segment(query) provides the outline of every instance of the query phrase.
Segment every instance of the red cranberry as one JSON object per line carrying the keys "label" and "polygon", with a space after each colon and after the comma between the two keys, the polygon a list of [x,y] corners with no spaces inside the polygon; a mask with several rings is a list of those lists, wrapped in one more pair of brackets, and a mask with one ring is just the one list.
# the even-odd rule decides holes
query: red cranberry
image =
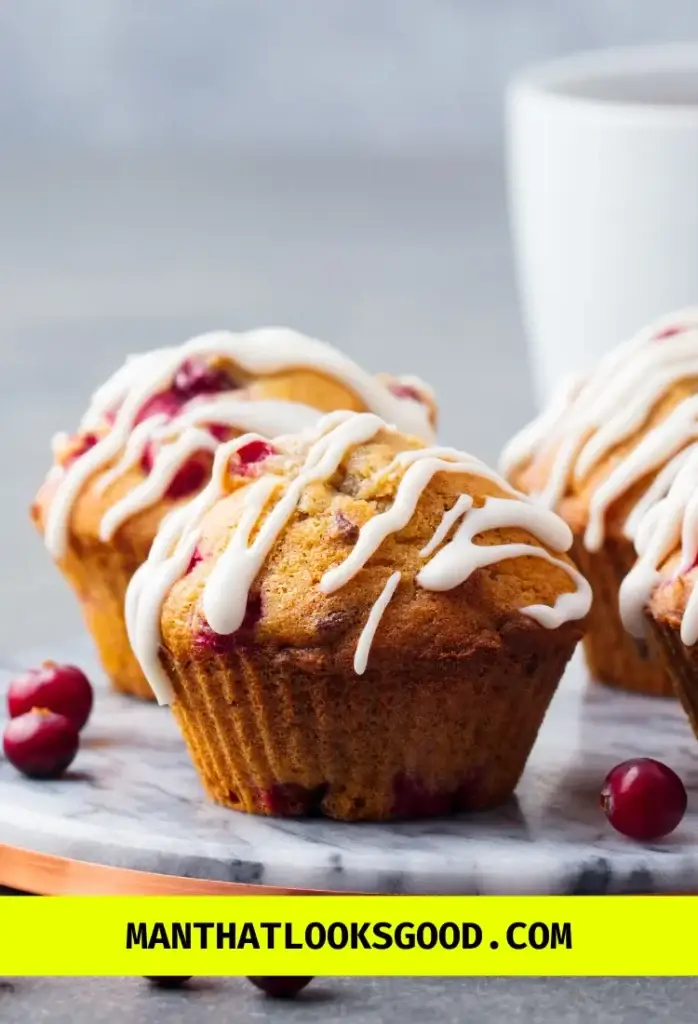
{"label": "red cranberry", "polygon": [[253,440],[239,448],[236,453],[239,461],[242,467],[254,464],[264,460],[276,453],[276,449],[270,444],[261,440]]}
{"label": "red cranberry", "polygon": [[47,779],[59,777],[73,761],[79,746],[79,734],[72,722],[66,717],[47,710],[36,708],[28,713],[12,719],[7,723],[3,737],[3,746],[6,757],[21,773],[33,778]]}
{"label": "red cranberry", "polygon": [[220,442],[223,443],[231,439],[233,434],[232,430],[229,426],[222,424],[211,424],[207,426],[207,428],[214,438]]}
{"label": "red cranberry", "polygon": [[184,403],[184,398],[179,394],[171,389],[153,396],[146,401],[139,411],[135,419],[135,424],[139,424],[152,416],[159,414],[166,416],[168,418],[173,418],[179,413]]}
{"label": "red cranberry", "polygon": [[45,661],[40,668],[31,670],[13,680],[9,686],[7,700],[9,715],[14,719],[29,712],[34,708],[44,708],[68,719],[76,730],[82,729],[90,714],[93,702],[93,692],[91,684],[85,675],[79,668],[69,665],[60,665],[50,661]]}
{"label": "red cranberry", "polygon": [[276,999],[292,999],[312,981],[312,977],[255,976],[247,978],[253,985],[269,996]]}
{"label": "red cranberry", "polygon": [[405,775],[397,775],[393,781],[393,804],[391,810],[391,816],[398,818],[415,818],[439,816],[448,814],[452,808],[452,794],[447,791],[431,791],[425,787],[421,781],[412,779]]}
{"label": "red cranberry", "polygon": [[72,464],[88,451],[94,447],[99,441],[99,437],[93,433],[88,433],[79,438],[78,444],[70,453],[64,463],[66,467]]}
{"label": "red cranberry", "polygon": [[403,399],[409,399],[421,403],[424,401],[423,397],[417,389],[410,385],[399,383],[394,383],[389,385],[389,389],[394,396]]}
{"label": "red cranberry", "polygon": [[282,817],[315,817],[322,816],[322,802],[327,793],[328,785],[324,783],[312,788],[293,783],[276,783],[260,794],[262,802],[267,812],[272,815]]}
{"label": "red cranberry", "polygon": [[180,367],[170,388],[149,398],[140,409],[135,421],[139,423],[156,414],[163,414],[170,418],[176,416],[190,399],[206,394],[210,394],[235,389],[237,385],[223,369],[209,367],[199,360],[186,360]]}
{"label": "red cranberry", "polygon": [[681,326],[670,326],[657,333],[654,337],[654,341],[661,341],[677,335],[683,332],[685,328]]}
{"label": "red cranberry", "polygon": [[210,367],[204,361],[196,359],[184,361],[175,375],[173,387],[176,391],[187,400],[194,397],[206,394],[213,394],[236,389],[238,386],[225,369],[218,367]]}
{"label": "red cranberry", "polygon": [[146,976],[145,980],[149,981],[155,987],[167,989],[175,989],[181,987],[191,980],[191,976]]}
{"label": "red cranberry", "polygon": [[[201,489],[210,475],[212,460],[210,453],[202,452],[185,461],[176,473],[165,492],[167,497],[173,500],[187,497]],[[141,459],[141,467],[146,474],[151,472],[155,459],[153,445],[148,443]]]}
{"label": "red cranberry", "polygon": [[262,616],[262,605],[261,594],[251,594],[248,599],[242,624],[239,629],[230,634],[220,634],[214,631],[207,623],[203,622],[194,640],[195,649],[202,652],[210,652],[216,654],[224,654],[229,653],[237,647],[240,639],[251,632]]}
{"label": "red cranberry", "polygon": [[187,574],[193,571],[194,568],[203,561],[203,556],[197,546],[192,554],[189,564],[186,571]]}
{"label": "red cranberry", "polygon": [[601,793],[601,805],[609,821],[616,830],[630,838],[647,841],[661,838],[673,832],[681,822],[687,808],[687,794],[681,779],[669,767],[651,758],[639,758],[626,761],[613,768],[606,778]]}

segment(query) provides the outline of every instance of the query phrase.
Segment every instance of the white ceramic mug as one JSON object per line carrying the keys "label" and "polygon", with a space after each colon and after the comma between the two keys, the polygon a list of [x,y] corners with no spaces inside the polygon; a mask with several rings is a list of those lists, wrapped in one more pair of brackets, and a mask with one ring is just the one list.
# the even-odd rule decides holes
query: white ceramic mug
{"label": "white ceramic mug", "polygon": [[513,236],[522,305],[538,399],[542,404],[562,378],[591,366],[607,351],[656,317],[698,302],[698,44],[603,51],[563,59],[523,74],[510,87],[508,99],[509,185]]}

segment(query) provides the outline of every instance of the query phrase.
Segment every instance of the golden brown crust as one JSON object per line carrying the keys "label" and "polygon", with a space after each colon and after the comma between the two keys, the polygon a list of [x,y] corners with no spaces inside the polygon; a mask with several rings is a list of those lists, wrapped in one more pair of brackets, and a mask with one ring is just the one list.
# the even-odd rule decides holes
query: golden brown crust
{"label": "golden brown crust", "polygon": [[[250,591],[261,599],[260,618],[223,648],[209,646],[201,607],[203,587],[240,516],[245,492],[232,477],[231,490],[204,519],[200,549],[203,560],[173,586],[161,612],[163,663],[175,689],[174,712],[209,795],[228,806],[258,813],[295,814],[320,813],[347,820],[379,819],[491,807],[507,798],[515,787],[559,678],[584,626],[572,621],[555,630],[546,630],[520,611],[529,604],[550,604],[576,586],[566,571],[533,556],[510,559],[476,571],[467,582],[447,592],[428,592],[415,583],[425,559],[419,553],[459,494],[470,493],[476,505],[507,492],[481,476],[440,473],[431,480],[407,528],[388,538],[363,569],[340,590],[326,596],[317,587],[323,574],[346,558],[356,538],[356,529],[393,504],[397,477],[381,474],[399,450],[421,447],[418,441],[382,432],[374,442],[354,449],[331,481],[309,485]],[[357,641],[372,606],[395,569],[403,576],[375,635],[366,672],[358,677],[353,665]],[[506,529],[483,534],[480,543],[538,542],[524,530]],[[268,461],[283,483],[298,465],[281,458]]]}
{"label": "golden brown crust", "polygon": [[[478,570],[464,585],[444,593],[429,592],[416,585],[416,577],[426,561],[420,553],[434,533],[444,514],[464,492],[472,496],[477,507],[489,496],[506,496],[506,490],[477,475],[440,473],[432,479],[406,528],[389,536],[364,568],[336,593],[325,595],[318,589],[322,575],[347,557],[352,543],[337,534],[337,517],[359,528],[393,503],[399,478],[380,475],[398,451],[423,447],[420,441],[382,432],[375,441],[353,450],[333,480],[310,485],[269,556],[253,590],[261,595],[264,613],[258,627],[259,639],[292,646],[317,645],[317,623],[329,616],[350,616],[353,624],[342,639],[352,652],[364,621],[391,573],[399,569],[403,578],[383,617],[373,649],[378,650],[382,643],[405,652],[459,650],[464,642],[484,631],[496,631],[522,608],[535,604],[553,605],[560,594],[574,591],[576,585],[568,572],[534,556],[503,560]],[[162,626],[165,643],[177,647],[180,633],[188,643],[194,618],[200,615],[200,597],[213,565],[225,547],[241,513],[245,491],[237,489],[217,504],[204,521],[200,545],[203,561],[173,587],[163,609]],[[489,530],[475,542],[489,544],[524,543],[544,547],[525,530],[512,528]],[[295,466],[278,459],[280,485]],[[245,482],[232,480],[233,488]]]}

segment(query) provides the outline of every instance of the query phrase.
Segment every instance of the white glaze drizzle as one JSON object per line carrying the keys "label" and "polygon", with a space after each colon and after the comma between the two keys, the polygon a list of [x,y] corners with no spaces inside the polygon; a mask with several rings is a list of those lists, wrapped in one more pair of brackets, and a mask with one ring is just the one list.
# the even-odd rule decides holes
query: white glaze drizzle
{"label": "white glaze drizzle", "polygon": [[106,511],[101,521],[99,529],[99,539],[107,544],[119,529],[128,519],[164,498],[168,488],[184,463],[195,454],[202,452],[214,453],[220,443],[214,436],[204,429],[188,428],[173,442],[163,445],[159,450],[152,468],[144,480]]}
{"label": "white glaze drizzle", "polygon": [[445,539],[455,523],[465,515],[473,505],[473,498],[469,495],[463,494],[457,500],[452,508],[445,511],[440,523],[429,542],[421,549],[420,554],[422,557],[426,557],[432,553]]}
{"label": "white glaze drizzle", "polygon": [[354,660],[354,670],[357,675],[363,675],[366,669],[371,648],[382,617],[396,590],[401,578],[401,571],[396,571],[388,579],[381,593],[373,605],[357,643]]}
{"label": "white glaze drizzle", "polygon": [[[399,453],[374,482],[400,477],[392,507],[365,523],[349,556],[323,575],[318,588],[329,594],[341,588],[361,570],[387,537],[403,529],[411,519],[426,487],[437,472],[457,473],[491,481],[509,496],[487,499],[477,510],[458,498],[445,530],[443,517],[434,534],[442,539],[460,517],[461,522],[453,538],[434,554],[417,575],[417,584],[427,590],[448,590],[466,581],[477,568],[510,558],[539,557],[564,570],[575,584],[575,591],[559,595],[553,607],[534,605],[520,610],[549,629],[568,621],[583,618],[590,608],[591,594],[588,584],[573,566],[551,555],[544,547],[528,543],[483,545],[474,543],[475,536],[492,530],[520,527],[557,552],[567,551],[573,541],[570,529],[555,513],[526,499],[474,457],[449,448],[422,448]],[[230,635],[242,625],[251,586],[310,483],[331,479],[351,448],[372,440],[381,430],[393,430],[374,414],[337,413],[327,415],[307,437],[308,446],[303,464],[292,480],[267,474],[244,488],[240,518],[207,580],[202,597],[202,610],[208,624],[217,634]],[[235,445],[222,445],[215,455],[213,478],[196,501],[165,522],[147,560],[132,581],[127,599],[127,626],[132,648],[160,703],[167,703],[171,697],[170,684],[159,660],[161,608],[173,580],[183,577],[196,544],[203,516],[222,494],[225,468]],[[369,629],[361,646],[358,664],[366,666],[372,633]],[[391,595],[384,590],[385,603],[370,622],[376,627]],[[425,549],[432,553],[440,541],[431,538]],[[283,450],[282,439],[276,439],[275,446]]]}
{"label": "white glaze drizzle", "polygon": [[[672,386],[685,379],[698,376],[698,309],[692,308],[661,318],[601,360],[595,373],[584,380],[578,379],[562,388],[547,411],[512,439],[505,449],[499,464],[503,473],[511,478],[534,458],[551,461],[546,484],[536,497],[549,508],[557,508],[571,482],[581,482],[618,446],[642,428],[652,410]],[[642,439],[595,488],[590,498],[589,519],[584,541],[588,550],[598,551],[604,542],[606,514],[611,505],[641,479],[662,467],[698,436],[698,397],[689,397]],[[632,539],[639,517],[631,513],[625,524],[625,533]],[[680,328],[676,333],[658,340],[657,336],[669,328]]]}
{"label": "white glaze drizzle", "polygon": [[563,380],[554,392],[549,405],[537,416],[514,436],[505,446],[500,456],[499,463],[500,473],[506,478],[528,461],[547,439],[552,431],[556,429],[584,384],[586,379],[579,374]]}
{"label": "white glaze drizzle", "polygon": [[625,523],[624,532],[626,536],[633,541],[637,550],[645,546],[643,538],[652,521],[650,510],[665,498],[678,472],[692,454],[693,447],[689,446],[682,450],[675,456],[657,473],[652,482],[631,511]]}
{"label": "white glaze drizzle", "polygon": [[[162,418],[155,416],[134,428],[138,413],[148,400],[168,389],[181,365],[188,359],[225,359],[250,378],[306,366],[342,384],[375,412],[404,431],[428,439],[433,435],[426,406],[412,399],[395,397],[386,386],[333,347],[285,328],[266,328],[238,334],[220,331],[196,337],[178,347],[165,348],[127,358],[122,367],[95,392],[80,426],[83,433],[103,429],[106,416],[116,416],[108,434],[66,469],[53,496],[45,524],[45,543],[56,560],[65,554],[69,521],[74,503],[87,480],[123,452],[119,464],[107,473],[99,485],[103,490],[140,460],[149,442],[174,440],[177,448],[158,452],[149,480],[109,511],[100,529],[101,539],[109,539],[126,519],[161,499],[178,469],[194,450],[193,444],[204,436],[197,428],[209,423],[225,425],[240,431],[254,431],[269,437],[305,428],[321,414],[298,403],[238,401],[229,392],[190,401],[182,413],[164,425]],[[410,381],[428,396],[431,390],[422,382],[412,378],[396,378],[397,383]],[[54,438],[54,452],[65,442],[65,434]],[[201,447],[213,450],[207,441]]]}
{"label": "white glaze drizzle", "polygon": [[[662,570],[663,563],[675,550],[680,549],[680,558],[676,573],[677,577],[687,572],[694,566],[698,552],[698,445],[693,445],[684,459],[666,495],[647,510],[637,529],[636,542],[639,557],[622,584],[620,592],[620,609],[623,622],[627,630],[634,635],[642,636],[645,630],[644,613],[653,591],[658,584],[669,577]],[[680,633],[683,643],[690,647],[698,641],[698,589],[693,585],[682,619]]]}
{"label": "white glaze drizzle", "polygon": [[[634,485],[658,467],[666,468],[667,463],[672,463],[678,451],[698,436],[698,396],[693,396],[680,403],[665,420],[642,437],[637,446],[630,451],[595,490],[589,504],[588,523],[584,538],[586,549],[597,552],[603,544],[605,516],[608,508]],[[626,519],[625,532],[632,540],[631,525]]]}
{"label": "white glaze drizzle", "polygon": [[149,651],[154,638],[157,650],[149,658],[149,673],[147,677],[159,702],[165,705],[171,698],[171,685],[158,659],[161,607],[170,589],[186,572],[199,540],[201,521],[221,496],[229,461],[238,448],[252,440],[260,440],[256,435],[243,435],[233,441],[222,444],[215,456],[211,477],[206,487],[189,504],[180,506],[168,514],[161,524],[146,561],[140,566],[130,581],[125,600],[125,620],[129,638],[133,651]]}

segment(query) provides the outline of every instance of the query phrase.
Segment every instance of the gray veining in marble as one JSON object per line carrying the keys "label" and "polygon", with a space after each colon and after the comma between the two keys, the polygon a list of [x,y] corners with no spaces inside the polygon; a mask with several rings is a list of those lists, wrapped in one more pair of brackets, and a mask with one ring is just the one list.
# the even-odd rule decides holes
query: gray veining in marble
{"label": "gray veining in marble", "polygon": [[[101,686],[82,749],[66,779],[41,783],[24,779],[6,762],[0,763],[0,839],[8,843],[45,852],[129,868],[217,880],[338,890],[398,893],[594,893],[698,890],[698,748],[681,710],[673,702],[633,697],[588,684],[581,660],[570,668],[545,722],[515,800],[499,811],[476,816],[385,825],[268,819],[227,811],[208,802],[189,762],[169,711],[115,696]],[[664,759],[681,774],[690,790],[689,812],[678,832],[663,842],[644,846],[619,837],[607,825],[597,803],[603,776],[616,763],[637,754]],[[77,661],[99,678],[87,648],[78,644],[54,656]],[[0,684],[3,690],[11,674],[3,669]]]}

